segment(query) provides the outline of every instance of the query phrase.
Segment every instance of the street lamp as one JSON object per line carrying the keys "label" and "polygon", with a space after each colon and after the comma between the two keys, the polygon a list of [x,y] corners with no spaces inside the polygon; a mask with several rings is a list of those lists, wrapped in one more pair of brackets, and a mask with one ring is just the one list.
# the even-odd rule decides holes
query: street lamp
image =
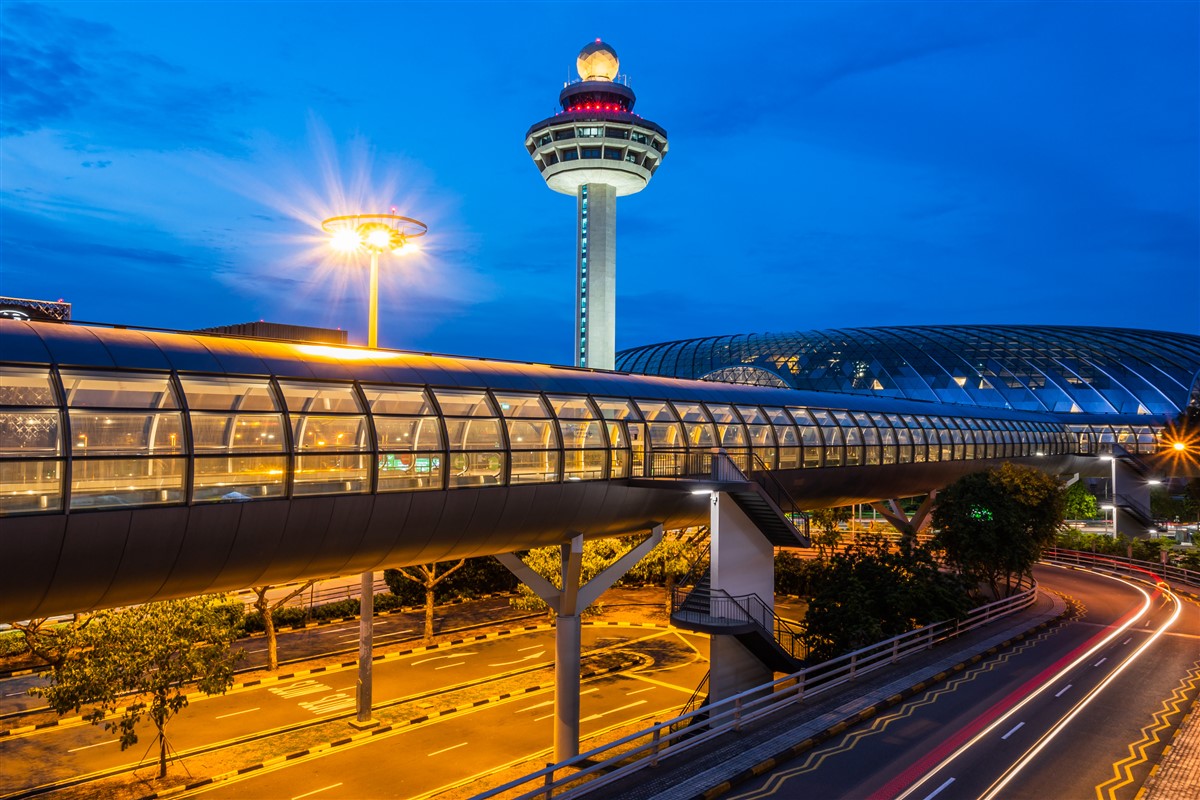
{"label": "street lamp", "polygon": [[1118,535],[1117,512],[1117,504],[1116,480],[1117,472],[1117,458],[1115,454],[1101,456],[1102,460],[1106,460],[1111,462],[1111,480],[1110,489],[1112,501],[1112,533],[1114,540]]}
{"label": "street lamp", "polygon": [[[389,252],[396,255],[412,252],[411,240],[424,236],[428,229],[426,224],[418,220],[392,213],[347,215],[331,217],[322,222],[322,230],[329,234],[331,246],[338,251],[351,255],[366,251],[370,257],[370,279],[368,309],[368,348],[375,349],[378,344],[378,279],[380,254]],[[363,572],[361,581],[358,681],[356,695],[356,719],[352,724],[361,729],[378,724],[371,719],[372,695],[372,651],[374,572]]]}
{"label": "street lamp", "polygon": [[399,255],[411,253],[416,248],[411,240],[424,236],[428,229],[426,224],[418,220],[392,213],[347,215],[331,217],[322,222],[322,230],[329,234],[331,247],[340,252],[353,254],[365,251],[370,255],[370,278],[368,320],[368,348],[377,348],[379,256],[384,253]]}

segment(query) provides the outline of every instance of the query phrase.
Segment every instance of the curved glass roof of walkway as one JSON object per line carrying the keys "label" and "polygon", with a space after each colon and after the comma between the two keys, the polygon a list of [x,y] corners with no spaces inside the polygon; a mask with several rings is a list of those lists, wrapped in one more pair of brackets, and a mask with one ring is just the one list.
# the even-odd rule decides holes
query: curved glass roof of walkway
{"label": "curved glass roof of walkway", "polygon": [[738,334],[669,342],[628,349],[617,354],[616,369],[627,372],[998,408],[1046,411],[1070,423],[1104,421],[1137,424],[1174,417],[1191,402],[1200,402],[1200,335],[1112,328],[1048,326],[916,326],[821,330],[789,333]]}

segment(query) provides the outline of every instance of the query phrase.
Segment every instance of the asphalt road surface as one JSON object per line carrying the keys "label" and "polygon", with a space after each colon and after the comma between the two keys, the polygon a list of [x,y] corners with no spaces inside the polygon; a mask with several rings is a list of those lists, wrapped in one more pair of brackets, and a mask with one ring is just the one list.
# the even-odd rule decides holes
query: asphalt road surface
{"label": "asphalt road surface", "polygon": [[1132,800],[1161,752],[1197,687],[1200,663],[1200,606],[1166,592],[1104,576],[1052,567],[1039,567],[1036,575],[1044,588],[1060,591],[1083,606],[1082,616],[968,668],[939,686],[847,731],[812,751],[740,787],[730,797],[738,799],[819,797],[865,800],[960,800],[967,798],[1052,800]]}

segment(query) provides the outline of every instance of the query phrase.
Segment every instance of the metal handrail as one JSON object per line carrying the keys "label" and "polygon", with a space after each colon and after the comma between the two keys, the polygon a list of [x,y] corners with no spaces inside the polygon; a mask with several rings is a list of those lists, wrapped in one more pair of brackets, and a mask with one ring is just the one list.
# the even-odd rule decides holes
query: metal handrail
{"label": "metal handrail", "polygon": [[[558,797],[569,798],[598,789],[647,766],[655,766],[662,757],[682,753],[727,732],[734,731],[814,695],[820,694],[985,624],[1035,604],[1037,591],[1036,583],[1020,593],[974,609],[962,618],[935,623],[802,670],[618,739],[475,796],[479,800],[526,788],[515,800]],[[704,723],[698,731],[687,730],[687,723],[704,715]],[[569,768],[570,773],[556,779],[555,772]]]}
{"label": "metal handrail", "polygon": [[1120,571],[1124,574],[1158,583],[1160,579],[1193,587],[1200,587],[1200,572],[1166,564],[1112,555],[1057,548],[1051,548],[1044,551],[1042,559],[1050,562]]}
{"label": "metal handrail", "polygon": [[682,719],[686,718],[686,721],[677,727],[672,727],[672,733],[676,730],[681,730],[693,721],[696,717],[691,712],[700,709],[704,704],[707,699],[707,689],[709,682],[711,671],[707,671],[693,693],[683,707],[676,719]]}
{"label": "metal handrail", "polygon": [[[752,464],[760,465],[758,469],[752,469],[752,476],[768,495],[785,514],[795,527],[802,532],[805,537],[810,537],[810,516],[799,507],[785,487],[756,453],[751,452]],[[803,521],[802,527],[794,523],[797,517]]]}

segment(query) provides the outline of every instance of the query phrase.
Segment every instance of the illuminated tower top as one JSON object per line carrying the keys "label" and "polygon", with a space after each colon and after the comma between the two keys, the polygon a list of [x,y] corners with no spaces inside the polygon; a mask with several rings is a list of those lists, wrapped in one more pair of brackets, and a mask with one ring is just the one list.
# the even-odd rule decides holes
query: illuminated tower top
{"label": "illuminated tower top", "polygon": [[550,189],[577,197],[578,218],[575,349],[575,365],[612,370],[615,357],[616,198],[644,190],[668,149],[666,130],[632,112],[637,99],[626,78],[619,74],[620,61],[614,49],[598,39],[583,48],[575,61],[580,80],[568,82],[559,94],[560,112],[531,126],[526,135],[526,148]]}

